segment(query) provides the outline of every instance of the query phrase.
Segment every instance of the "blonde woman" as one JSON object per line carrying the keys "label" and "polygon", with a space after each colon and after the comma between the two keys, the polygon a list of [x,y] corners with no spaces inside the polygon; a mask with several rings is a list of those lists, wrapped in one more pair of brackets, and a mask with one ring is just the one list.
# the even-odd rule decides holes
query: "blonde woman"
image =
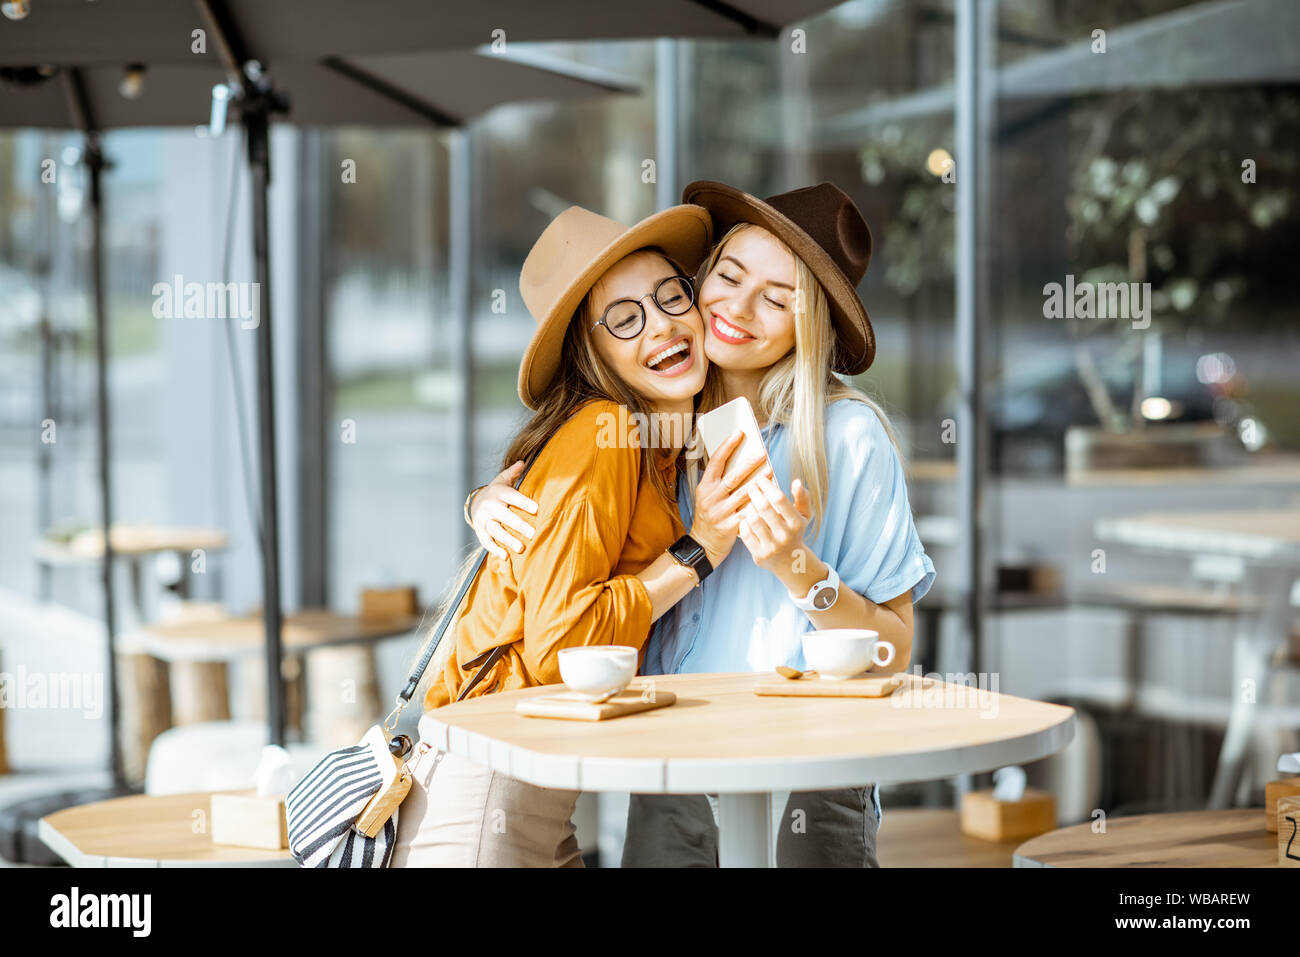
{"label": "blonde woman", "polygon": [[[466,594],[459,616],[430,665],[421,738],[409,762],[414,782],[401,810],[390,866],[582,866],[571,818],[578,791],[534,787],[435,747],[427,713],[459,698],[559,682],[557,651],[571,646],[622,644],[643,647],[653,622],[711,571],[693,555],[727,551],[735,531],[718,532],[703,516],[684,536],[674,497],[681,446],[654,447],[634,432],[619,436],[610,422],[689,415],[705,377],[704,331],[691,280],[677,264],[694,271],[710,246],[710,220],[704,209],[686,204],[660,213],[630,228],[576,206],[557,216],[534,245],[521,272],[521,294],[539,325],[520,366],[519,396],[535,414],[511,442],[507,460],[536,458],[520,489],[541,507],[529,553],[483,566]],[[707,470],[699,489],[711,495],[715,478]],[[509,827],[495,828],[493,815],[502,815]]]}
{"label": "blonde woman", "polygon": [[[930,589],[935,572],[914,528],[897,442],[883,411],[868,397],[835,376],[864,373],[875,357],[874,333],[856,290],[869,261],[872,243],[868,225],[848,196],[828,182],[761,200],[724,184],[701,181],[687,186],[683,200],[708,208],[720,239],[701,271],[699,294],[710,373],[696,407],[700,413],[739,396],[747,397],[759,420],[776,478],[759,478],[736,523],[744,549],[734,549],[702,588],[684,598],[658,621],[647,647],[643,673],[767,671],[782,663],[802,668],[801,636],[811,628],[873,628],[897,649],[888,671],[905,670],[910,662],[914,603]],[[790,794],[776,851],[779,866],[878,866],[875,849],[881,811],[874,784],[862,787]],[[718,866],[715,802],[706,796],[632,795],[623,866]],[[729,502],[712,488],[692,489],[698,475],[688,469],[677,489],[684,522],[698,515],[727,528]],[[494,484],[471,516],[481,537],[489,537],[488,516],[502,526],[503,512],[522,503]],[[789,826],[795,810],[806,826],[798,832]]]}

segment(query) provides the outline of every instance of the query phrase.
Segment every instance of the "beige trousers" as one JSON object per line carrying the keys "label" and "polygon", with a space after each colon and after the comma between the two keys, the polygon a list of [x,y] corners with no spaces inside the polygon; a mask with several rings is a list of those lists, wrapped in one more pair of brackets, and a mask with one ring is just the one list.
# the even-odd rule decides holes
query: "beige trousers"
{"label": "beige trousers", "polygon": [[415,749],[410,764],[413,780],[411,789],[401,806],[390,867],[584,867],[572,819],[579,791],[535,787],[421,742]]}

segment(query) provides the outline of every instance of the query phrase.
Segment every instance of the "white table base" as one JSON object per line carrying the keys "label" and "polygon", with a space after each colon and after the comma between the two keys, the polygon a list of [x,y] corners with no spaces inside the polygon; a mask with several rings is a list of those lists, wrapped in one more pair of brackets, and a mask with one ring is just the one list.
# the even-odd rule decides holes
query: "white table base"
{"label": "white table base", "polygon": [[1264,598],[1264,606],[1256,613],[1244,612],[1232,650],[1232,685],[1230,690],[1232,706],[1207,806],[1209,810],[1224,810],[1237,805],[1243,785],[1243,772],[1259,703],[1269,694],[1268,681],[1274,655],[1287,643],[1292,617],[1290,598],[1292,584],[1296,578],[1296,569],[1264,566],[1249,569],[1246,581],[1252,592]]}
{"label": "white table base", "polygon": [[772,839],[772,796],[770,792],[752,793],[722,793],[718,795],[719,807],[719,862],[721,867],[774,867],[774,851]]}

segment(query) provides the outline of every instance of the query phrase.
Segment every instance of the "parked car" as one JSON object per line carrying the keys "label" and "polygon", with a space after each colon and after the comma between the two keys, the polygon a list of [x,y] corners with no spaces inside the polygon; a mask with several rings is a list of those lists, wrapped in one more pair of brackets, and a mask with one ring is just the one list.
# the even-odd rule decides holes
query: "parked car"
{"label": "parked car", "polygon": [[[1020,362],[1006,369],[1004,377],[988,394],[988,415],[992,439],[991,466],[997,472],[1062,473],[1065,467],[1065,433],[1070,427],[1101,425],[1070,350],[1051,348],[1029,362]],[[1147,425],[1216,421],[1233,428],[1242,412],[1236,399],[1243,383],[1230,357],[1175,343],[1162,348],[1158,389],[1146,389],[1150,402],[1146,403]],[[1097,371],[1117,411],[1128,414],[1142,361],[1116,350],[1096,358]],[[956,410],[956,392],[946,399],[946,408]]]}

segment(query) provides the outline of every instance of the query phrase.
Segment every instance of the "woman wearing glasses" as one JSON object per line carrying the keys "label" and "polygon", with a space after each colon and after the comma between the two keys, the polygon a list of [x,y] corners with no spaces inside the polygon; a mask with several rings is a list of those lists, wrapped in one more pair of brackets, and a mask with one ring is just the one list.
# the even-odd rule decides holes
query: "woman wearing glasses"
{"label": "woman wearing glasses", "polygon": [[[575,206],[553,220],[531,250],[520,275],[522,297],[539,325],[520,364],[519,394],[534,415],[511,442],[506,461],[535,459],[520,489],[541,509],[528,553],[485,564],[466,594],[461,613],[427,672],[433,677],[424,699],[426,712],[458,699],[560,681],[556,652],[569,646],[621,644],[643,647],[653,622],[699,583],[698,542],[724,555],[736,532],[713,528],[703,516],[687,538],[677,513],[675,489],[683,430],[672,421],[688,419],[705,378],[704,329],[684,267],[693,271],[709,250],[710,218],[699,206],[669,208],[630,228]],[[433,747],[422,720],[420,741],[410,764],[414,783],[402,807],[390,866],[582,866],[571,818],[578,791],[534,787]],[[662,425],[651,433],[678,442],[658,448],[638,432],[618,434],[616,424],[639,420]],[[717,479],[706,471],[700,494],[716,496]]]}
{"label": "woman wearing glasses", "polygon": [[[761,200],[725,184],[700,181],[687,186],[682,201],[707,207],[720,238],[703,269],[698,297],[706,328],[704,346],[711,368],[696,411],[702,413],[740,396],[747,397],[758,419],[776,476],[751,481],[736,523],[744,548],[734,549],[706,583],[658,619],[645,653],[642,673],[767,671],[783,663],[802,669],[801,635],[813,628],[875,629],[897,651],[889,671],[906,670],[911,654],[912,604],[927,592],[936,574],[914,528],[897,442],[883,412],[870,398],[835,376],[862,374],[875,359],[874,333],[856,289],[866,270],[872,243],[867,223],[849,197],[828,182]],[[876,837],[881,815],[876,787],[792,793],[782,816],[776,855],[779,866],[876,866]],[[623,866],[718,866],[718,841],[714,801],[703,795],[632,795]],[[528,522],[512,510],[533,504],[494,481],[470,515],[480,538],[499,537],[505,525],[527,536]],[[706,505],[717,497],[688,470],[678,488],[683,521],[703,515],[718,528],[729,528],[733,516]],[[512,535],[505,543],[518,553],[520,541]]]}

